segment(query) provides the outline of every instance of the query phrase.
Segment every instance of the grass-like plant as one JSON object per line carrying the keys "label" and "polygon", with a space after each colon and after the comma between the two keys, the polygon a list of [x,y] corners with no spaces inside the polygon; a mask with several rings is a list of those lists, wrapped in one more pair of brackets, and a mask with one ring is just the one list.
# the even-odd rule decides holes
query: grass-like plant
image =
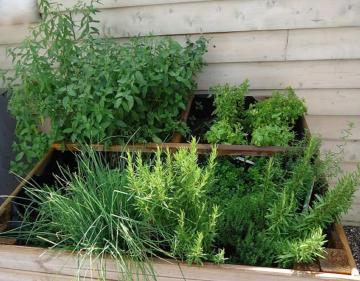
{"label": "grass-like plant", "polygon": [[215,204],[208,204],[206,195],[213,183],[216,153],[215,148],[206,163],[200,164],[194,141],[190,149],[181,149],[174,153],[158,150],[156,154],[149,158],[140,153],[136,154],[129,153],[110,161],[88,148],[77,157],[77,165],[75,173],[62,168],[55,185],[42,187],[28,187],[26,190],[30,197],[31,204],[27,208],[22,226],[18,229],[12,230],[8,234],[17,234],[19,239],[28,243],[68,249],[78,252],[80,261],[93,257],[98,265],[104,264],[107,256],[112,257],[127,280],[137,280],[136,275],[144,275],[155,278],[149,257],[170,257],[201,265],[203,261],[209,260],[220,263],[224,261],[224,251],[216,251],[213,243],[216,235],[219,211]]}

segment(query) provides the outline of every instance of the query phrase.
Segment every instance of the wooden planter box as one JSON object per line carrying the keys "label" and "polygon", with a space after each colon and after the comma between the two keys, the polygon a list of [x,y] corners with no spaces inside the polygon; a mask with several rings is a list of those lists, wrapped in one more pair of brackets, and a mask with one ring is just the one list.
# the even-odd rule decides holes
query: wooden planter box
{"label": "wooden planter box", "polygon": [[[187,280],[206,281],[230,281],[247,279],[254,280],[356,280],[360,279],[346,236],[341,225],[336,225],[331,234],[327,257],[312,265],[297,265],[295,270],[237,265],[222,265],[206,264],[202,266],[192,266],[172,260],[165,260],[153,259],[153,264],[157,279],[163,281]],[[79,255],[66,251],[20,246],[16,246],[14,240],[2,238],[0,242],[0,281],[41,280],[55,281],[60,280],[98,280],[102,273],[99,269],[99,262],[89,258],[83,258]],[[273,147],[267,148],[262,148],[250,146],[219,146],[219,154],[228,155],[270,155],[277,152]],[[52,157],[63,148],[55,144],[44,157],[14,191],[18,193],[34,175],[40,174]],[[141,146],[137,145],[124,147],[116,146],[106,148],[100,145],[92,147],[99,151],[119,152],[129,150],[155,151],[158,146],[151,144]],[[118,269],[115,261],[108,258],[106,262],[106,280],[118,280],[121,273]],[[9,218],[8,212],[12,196],[0,208],[0,217],[5,225]],[[170,144],[161,144],[160,147],[175,150],[188,144]],[[210,153],[211,145],[198,145],[199,153]],[[66,145],[66,150],[77,150],[76,145]],[[138,280],[147,280],[144,276]]]}

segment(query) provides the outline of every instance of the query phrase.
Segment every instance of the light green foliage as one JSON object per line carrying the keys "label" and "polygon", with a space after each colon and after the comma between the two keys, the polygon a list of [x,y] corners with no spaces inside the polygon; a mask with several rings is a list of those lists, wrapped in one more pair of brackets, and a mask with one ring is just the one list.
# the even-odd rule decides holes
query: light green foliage
{"label": "light green foliage", "polygon": [[241,144],[246,143],[245,133],[243,132],[243,128],[241,122],[245,115],[244,110],[244,99],[249,87],[249,83],[246,79],[240,86],[231,86],[227,85],[214,87],[210,90],[213,92],[215,109],[214,113],[216,116],[216,122],[211,127],[205,136],[209,143]]}
{"label": "light green foliage", "polygon": [[210,130],[207,132],[205,136],[208,142],[213,144],[217,143],[228,144],[242,144],[246,143],[246,140],[244,134],[243,129],[241,125],[237,123],[230,123],[229,121],[225,120],[219,120],[211,126]]}
{"label": "light green foliage", "polygon": [[278,264],[283,267],[291,267],[295,261],[298,263],[309,263],[313,262],[315,258],[321,258],[325,252],[324,245],[326,241],[326,235],[324,235],[321,228],[315,228],[309,232],[309,235],[303,239],[296,239],[292,241],[285,241],[283,244],[277,259]]}
{"label": "light green foliage", "polygon": [[269,98],[250,106],[248,113],[252,127],[257,128],[267,125],[289,126],[293,126],[298,118],[302,116],[306,113],[306,108],[304,104],[303,100],[299,99],[296,95],[292,89],[288,89],[286,93],[276,92]]}
{"label": "light green foliage", "polygon": [[128,161],[129,188],[135,197],[147,198],[138,202],[137,209],[144,220],[151,222],[158,228],[165,228],[171,232],[171,243],[170,248],[173,255],[191,263],[200,263],[204,260],[210,259],[213,243],[216,233],[217,219],[219,215],[219,209],[214,205],[208,205],[206,198],[207,190],[213,185],[216,151],[213,151],[205,168],[200,166],[194,141],[191,150],[180,149],[173,156],[168,151],[163,161],[161,151],[157,152],[154,162],[152,167],[142,162],[142,156],[138,155],[134,163],[130,154]]}
{"label": "light green foliage", "polygon": [[239,144],[247,144],[247,133],[251,134],[251,144],[259,146],[286,146],[295,138],[295,134],[292,130],[297,119],[305,114],[306,109],[303,101],[297,97],[291,88],[285,93],[276,92],[269,98],[251,105],[247,112],[244,107],[244,99],[249,87],[249,83],[246,79],[239,87],[232,87],[228,85],[214,87],[213,90],[216,120],[204,137],[210,143]]}
{"label": "light green foliage", "polygon": [[86,257],[93,254],[102,259],[109,255],[116,259],[126,274],[136,265],[142,273],[151,274],[152,267],[147,261],[150,256],[174,257],[192,263],[202,264],[206,260],[220,262],[224,261],[224,252],[215,250],[213,242],[217,233],[217,221],[220,214],[217,205],[207,202],[207,190],[213,185],[216,153],[215,148],[206,163],[199,165],[195,141],[190,148],[178,150],[175,154],[159,150],[154,157],[146,157],[140,153],[136,155],[130,153],[125,157],[121,156],[110,162],[92,150],[88,149],[76,158],[78,165],[76,173],[62,169],[58,176],[56,186],[38,188],[32,187],[26,188],[33,203],[28,207],[22,227],[11,232],[20,234],[22,240],[84,252],[80,254]]}
{"label": "light green foliage", "polygon": [[306,113],[306,108],[303,101],[297,97],[292,89],[288,89],[287,93],[283,94],[279,92],[275,92],[270,98],[252,105],[250,105],[250,109],[247,111],[248,121],[253,131],[251,143],[259,146],[270,145],[286,146],[294,139],[295,135],[291,130],[295,124],[296,120]]}
{"label": "light green foliage", "polygon": [[[360,183],[360,169],[354,173],[343,176],[335,187],[328,191],[324,191],[323,174],[328,170],[332,163],[324,163],[317,160],[318,149],[320,144],[318,140],[312,138],[305,147],[300,146],[290,152],[270,158],[254,158],[255,165],[247,168],[244,164],[231,162],[224,159],[219,162],[216,169],[216,176],[219,180],[209,191],[209,197],[214,204],[218,204],[221,212],[219,219],[219,233],[217,237],[216,246],[225,248],[231,262],[238,262],[242,264],[289,267],[298,262],[310,262],[324,254],[325,235],[321,231],[338,219],[350,207],[353,196],[357,187]],[[316,198],[307,202],[309,195]]]}
{"label": "light green foliage", "polygon": [[265,126],[259,127],[253,130],[252,135],[251,143],[254,145],[259,146],[287,146],[291,140],[293,140],[295,136],[293,131],[290,131],[288,127],[275,125],[267,125]]}
{"label": "light green foliage", "polygon": [[[203,37],[193,43],[188,41],[184,47],[170,38],[156,39],[152,38],[136,39],[121,45],[111,39],[99,38],[94,17],[97,11],[92,4],[78,4],[73,8],[60,13],[60,7],[45,0],[41,0],[42,21],[33,30],[30,37],[23,42],[20,47],[10,50],[10,54],[15,64],[15,75],[10,73],[4,78],[10,91],[10,111],[17,120],[16,136],[18,137],[13,149],[17,152],[15,171],[22,174],[42,155],[52,142],[56,141],[89,143],[90,142],[103,142],[108,143],[133,141],[138,142],[154,141],[159,142],[170,137],[174,131],[185,133],[187,129],[185,124],[178,120],[181,112],[185,108],[189,94],[195,89],[194,75],[204,66],[202,57],[206,50],[206,41]],[[39,132],[38,126],[46,119],[51,119],[51,128],[49,133]]]}

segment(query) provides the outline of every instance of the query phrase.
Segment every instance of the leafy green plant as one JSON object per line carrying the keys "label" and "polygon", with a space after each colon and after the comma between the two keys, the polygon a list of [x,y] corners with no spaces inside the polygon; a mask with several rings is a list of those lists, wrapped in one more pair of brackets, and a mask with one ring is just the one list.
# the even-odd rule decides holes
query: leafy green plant
{"label": "leafy green plant", "polygon": [[[31,35],[18,48],[10,49],[9,53],[14,61],[15,73],[8,73],[4,78],[10,91],[10,110],[17,121],[15,150],[17,154],[16,162],[13,168],[18,174],[24,174],[34,162],[39,159],[53,142],[86,142],[125,143],[130,140],[138,142],[154,141],[158,142],[169,138],[175,130],[184,134],[187,130],[186,125],[179,120],[180,112],[184,110],[189,96],[196,86],[194,77],[204,64],[202,57],[206,50],[206,41],[203,37],[193,43],[189,41],[183,46],[169,38],[136,38],[127,43],[119,44],[113,40],[99,37],[95,16],[97,11],[92,4],[78,4],[62,13],[59,6],[46,0],[41,0],[39,4],[42,11],[42,22],[32,30]],[[49,132],[41,132],[38,126],[50,120]]]}
{"label": "leafy green plant", "polygon": [[210,130],[207,132],[205,136],[208,142],[213,144],[217,143],[230,144],[241,144],[246,142],[242,126],[241,125],[236,123],[234,124],[229,123],[229,121],[225,120],[219,120],[211,126]]}
{"label": "leafy green plant", "polygon": [[202,263],[202,261],[211,259],[212,255],[213,243],[216,233],[217,219],[219,215],[219,211],[215,204],[211,205],[207,204],[206,196],[207,190],[213,185],[216,151],[215,149],[210,156],[207,164],[203,167],[199,166],[198,161],[198,156],[194,140],[190,150],[184,149],[180,149],[172,156],[168,150],[164,161],[162,158],[162,151],[157,151],[155,158],[154,163],[151,167],[143,162],[141,155],[137,156],[134,163],[130,154],[128,160],[129,188],[135,197],[146,198],[146,201],[138,201],[136,207],[143,219],[156,225],[157,229],[166,227],[171,234],[171,241],[170,248],[172,255],[188,261],[190,263]]}
{"label": "leafy green plant", "polygon": [[294,91],[290,87],[286,93],[274,92],[271,97],[260,102],[250,105],[249,111],[247,112],[250,120],[250,122],[253,128],[258,128],[267,125],[289,126],[293,126],[298,118],[302,116],[306,113],[306,108],[303,101],[297,97]]}
{"label": "leafy green plant", "polygon": [[324,254],[325,234],[321,231],[340,218],[340,215],[348,210],[357,187],[360,183],[360,168],[355,172],[343,176],[335,187],[324,191],[323,175],[333,166],[333,159],[329,157],[326,163],[317,159],[320,142],[315,139],[311,139],[304,149],[302,142],[296,150],[269,158],[253,158],[254,165],[239,163],[225,159],[219,161],[215,172],[218,181],[209,191],[208,196],[213,204],[218,204],[221,212],[219,219],[219,232],[216,242],[216,246],[225,248],[231,262],[254,265],[290,267],[295,263],[308,263]]}
{"label": "leafy green plant", "polygon": [[286,146],[294,139],[295,135],[291,130],[295,124],[296,120],[306,113],[306,108],[303,101],[297,97],[292,89],[290,88],[285,95],[279,92],[275,92],[270,98],[254,104],[250,106],[249,110],[247,111],[248,121],[253,131],[251,143],[259,146],[268,145]]}
{"label": "leafy green plant", "polygon": [[201,265],[203,261],[209,260],[221,263],[225,259],[223,250],[216,251],[213,244],[217,231],[218,207],[214,204],[209,204],[206,199],[207,191],[213,183],[216,153],[214,149],[207,162],[199,164],[195,140],[189,149],[181,149],[174,153],[158,150],[153,156],[129,153],[116,158],[104,157],[88,148],[76,157],[77,165],[75,173],[62,167],[53,186],[27,187],[26,190],[30,197],[31,204],[27,208],[22,226],[18,229],[12,230],[9,234],[17,234],[19,239],[29,243],[78,251],[82,260],[93,257],[101,263],[108,256],[114,258],[128,280],[138,280],[130,273],[138,273],[150,279],[155,278],[149,258],[158,256],[177,258]]}
{"label": "leafy green plant", "polygon": [[251,144],[259,146],[286,146],[295,139],[295,134],[292,130],[298,118],[304,115],[306,108],[303,101],[297,97],[292,89],[288,89],[287,93],[276,92],[269,98],[250,105],[249,109],[245,111],[244,97],[248,90],[249,86],[248,80],[245,80],[239,87],[226,85],[212,88],[214,97],[214,101],[216,120],[205,135],[206,140],[210,143],[239,144],[246,144],[248,141],[246,136],[251,135]]}
{"label": "leafy green plant", "polygon": [[278,146],[284,146],[288,145],[290,141],[294,139],[295,135],[294,136],[294,132],[290,131],[288,127],[283,127],[275,125],[267,125],[255,129],[252,133],[252,136],[251,143],[257,146],[269,146],[273,145]]}
{"label": "leafy green plant", "polygon": [[230,86],[227,84],[223,86],[218,86],[211,89],[213,93],[216,119],[215,123],[211,126],[209,131],[206,133],[205,137],[209,143],[241,144],[246,142],[246,135],[243,131],[243,128],[241,122],[245,115],[244,102],[244,97],[248,90],[249,86],[248,79],[239,86]]}

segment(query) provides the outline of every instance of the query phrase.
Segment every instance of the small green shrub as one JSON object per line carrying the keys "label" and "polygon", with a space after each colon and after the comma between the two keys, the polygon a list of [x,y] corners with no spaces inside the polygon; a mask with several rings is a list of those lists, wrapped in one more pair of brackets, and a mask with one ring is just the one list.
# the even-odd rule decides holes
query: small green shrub
{"label": "small green shrub", "polygon": [[276,92],[269,98],[257,103],[250,105],[250,109],[248,111],[249,120],[253,128],[257,128],[269,125],[276,125],[280,127],[289,127],[293,126],[298,118],[303,116],[306,112],[306,108],[304,104],[303,100],[299,99],[296,95],[292,89],[288,89],[286,93]]}
{"label": "small green shrub", "polygon": [[135,202],[136,207],[143,220],[155,224],[157,228],[161,229],[165,227],[171,238],[170,248],[172,255],[192,263],[200,263],[204,260],[211,260],[213,244],[216,233],[217,220],[219,215],[219,211],[215,204],[209,205],[206,198],[207,190],[212,186],[214,179],[214,174],[216,150],[210,155],[208,163],[205,167],[200,167],[198,163],[198,156],[194,140],[190,150],[180,149],[172,156],[168,150],[164,161],[161,150],[157,152],[152,166],[143,163],[142,156],[138,155],[134,163],[131,154],[128,158],[128,167],[129,187],[135,198],[146,198],[146,201],[140,200]]}
{"label": "small green shrub", "polygon": [[[226,249],[227,256],[231,262],[254,265],[290,267],[295,263],[307,263],[324,254],[325,234],[321,231],[327,228],[333,222],[338,220],[342,214],[348,210],[357,187],[360,183],[360,166],[357,172],[343,176],[335,187],[328,191],[324,191],[323,175],[332,167],[333,159],[323,162],[317,160],[317,155],[320,143],[317,139],[311,139],[305,148],[302,145],[290,152],[269,158],[253,158],[255,165],[248,167],[244,164],[232,162],[226,159],[219,161],[216,170],[216,177],[218,181],[209,191],[208,195],[211,202],[218,205],[221,212],[219,219],[219,233],[216,240],[216,245]],[[314,200],[309,199],[314,196]]]}
{"label": "small green shrub", "polygon": [[251,142],[253,145],[260,146],[287,146],[291,140],[293,140],[295,136],[294,132],[290,131],[288,127],[283,127],[275,125],[267,125],[265,126],[256,128],[252,133],[252,137]]}
{"label": "small green shrub", "polygon": [[242,144],[246,143],[246,139],[241,125],[237,123],[232,123],[234,124],[229,123],[229,121],[225,120],[219,120],[211,126],[210,130],[207,132],[205,136],[208,142],[213,144],[217,143],[230,144]]}
{"label": "small green shrub", "polygon": [[[174,131],[184,134],[187,130],[186,125],[179,120],[180,113],[185,109],[189,95],[196,87],[194,77],[204,65],[202,57],[206,51],[207,42],[203,37],[193,43],[189,41],[183,46],[169,38],[135,38],[124,44],[119,44],[114,40],[99,37],[95,16],[97,11],[92,4],[78,4],[73,8],[61,12],[59,6],[52,4],[47,0],[41,0],[42,20],[32,31],[30,37],[23,41],[20,47],[9,50],[15,65],[15,74],[8,73],[4,78],[10,93],[9,109],[17,121],[15,149],[17,156],[13,170],[22,175],[39,159],[53,142],[109,143],[145,142],[149,141],[160,142],[170,137]],[[51,130],[46,133],[39,131],[39,127],[44,121],[51,119]]]}
{"label": "small green shrub", "polygon": [[210,143],[237,144],[246,144],[248,141],[246,136],[251,135],[251,144],[259,146],[286,146],[295,139],[295,134],[292,130],[297,120],[306,113],[306,108],[303,101],[297,97],[292,89],[288,89],[287,93],[276,92],[269,98],[250,105],[249,109],[245,111],[244,99],[249,87],[249,83],[247,79],[239,87],[226,85],[222,86],[218,86],[211,89],[213,91],[216,120],[205,135],[206,140]]}
{"label": "small green shrub", "polygon": [[260,146],[272,145],[283,146],[287,146],[295,138],[295,134],[291,131],[293,128],[297,119],[303,116],[306,112],[306,108],[303,101],[297,97],[292,89],[288,89],[287,93],[283,94],[279,92],[275,92],[269,99],[251,105],[247,112],[249,125],[252,129],[252,138],[251,143]]}
{"label": "small green shrub", "polygon": [[241,123],[245,115],[244,102],[245,93],[247,93],[249,87],[249,83],[246,79],[240,86],[231,86],[227,85],[214,87],[211,90],[214,96],[214,102],[216,119],[215,123],[211,126],[210,130],[206,133],[205,137],[209,143],[241,144],[246,143],[246,135],[243,131],[243,127]]}
{"label": "small green shrub", "polygon": [[[189,149],[180,149],[174,155],[167,151],[159,151],[152,157],[146,157],[140,153],[136,154],[128,153],[126,158],[122,156],[110,162],[89,148],[77,157],[77,172],[71,172],[62,168],[55,186],[35,187],[27,187],[32,202],[26,211],[24,223],[20,229],[15,229],[12,233],[19,234],[19,238],[25,242],[35,243],[78,251],[83,258],[94,254],[101,262],[108,254],[117,261],[125,273],[129,273],[133,267],[142,265],[138,262],[145,262],[142,267],[136,268],[140,273],[150,275],[152,269],[148,258],[156,256],[171,257],[198,264],[208,260],[220,263],[224,261],[224,250],[216,251],[213,243],[217,232],[217,221],[220,214],[217,205],[207,203],[207,191],[213,185],[216,153],[214,149],[207,162],[200,165],[194,141]],[[126,262],[130,259],[131,263]]]}

